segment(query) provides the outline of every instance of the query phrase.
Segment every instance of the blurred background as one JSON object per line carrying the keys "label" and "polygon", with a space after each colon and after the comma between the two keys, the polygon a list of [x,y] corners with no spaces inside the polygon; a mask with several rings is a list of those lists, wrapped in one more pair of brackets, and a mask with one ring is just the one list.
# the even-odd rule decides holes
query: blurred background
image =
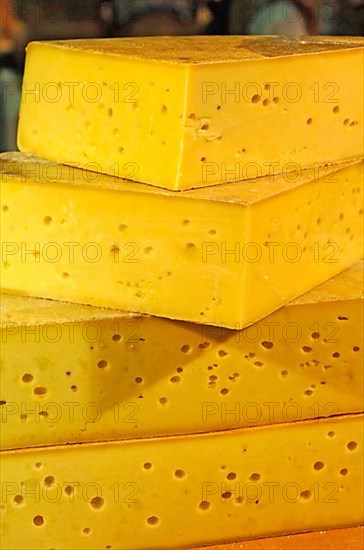
{"label": "blurred background", "polygon": [[127,36],[217,34],[244,34],[319,35],[364,36],[364,0],[0,0],[0,151],[16,150],[16,131],[26,44],[32,40]]}

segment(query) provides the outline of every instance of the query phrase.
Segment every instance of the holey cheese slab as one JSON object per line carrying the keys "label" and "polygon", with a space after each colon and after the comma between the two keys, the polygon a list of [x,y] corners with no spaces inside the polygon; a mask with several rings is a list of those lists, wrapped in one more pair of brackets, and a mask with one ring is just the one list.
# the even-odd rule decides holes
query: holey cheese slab
{"label": "holey cheese slab", "polygon": [[64,446],[2,452],[1,468],[2,548],[6,550],[81,550],[85,549],[150,550],[188,548],[199,545],[320,529],[355,526],[363,521],[363,415],[349,415],[319,422],[308,421],[198,435]]}
{"label": "holey cheese slab", "polygon": [[120,312],[39,299],[2,295],[1,420],[1,448],[19,448],[66,443],[200,432],[324,417],[363,411],[363,291],[362,262],[250,327],[239,332],[208,326],[200,326],[158,318],[128,315]]}
{"label": "holey cheese slab", "polygon": [[56,164],[39,161],[17,153],[1,155],[2,245],[1,286],[7,292],[113,308],[200,323],[240,329],[260,319],[361,259],[363,248],[363,162],[359,161],[312,170],[261,178],[237,184],[229,184],[178,193]]}
{"label": "holey cheese slab", "polygon": [[281,172],[293,165],[304,166],[363,155],[363,42],[361,38],[327,37],[295,38],[237,36],[158,37],[35,42],[28,45],[24,78],[18,140],[20,150],[54,161],[67,163],[176,190],[241,180],[259,175]]}

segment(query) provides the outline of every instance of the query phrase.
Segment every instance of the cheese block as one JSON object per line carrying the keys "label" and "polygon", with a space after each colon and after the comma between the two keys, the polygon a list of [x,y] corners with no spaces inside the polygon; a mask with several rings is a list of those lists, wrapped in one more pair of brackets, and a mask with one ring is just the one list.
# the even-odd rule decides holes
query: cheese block
{"label": "cheese block", "polygon": [[[257,540],[213,546],[203,547],[206,550],[314,550],[363,550],[364,546],[364,537],[363,526],[344,529],[333,529],[326,531],[320,531],[279,537],[267,538]],[[191,550],[202,550],[201,546]]]}
{"label": "cheese block", "polygon": [[75,445],[2,452],[2,546],[3,550],[96,549],[139,550],[186,549],[194,546],[296,532],[358,525],[363,520],[363,414],[338,417],[318,423],[308,421],[255,428],[248,428],[200,435]]}
{"label": "cheese block", "polygon": [[243,331],[234,331],[143,316],[133,316],[120,312],[39,299],[2,295],[1,420],[1,449],[76,442],[200,432],[324,417],[363,411],[363,264],[360,263]]}
{"label": "cheese block", "polygon": [[317,163],[352,158],[363,154],[363,42],[361,38],[214,36],[192,36],[78,40],[30,43],[27,50],[18,139],[19,149],[51,160],[176,190],[241,180],[267,174],[278,173]]}
{"label": "cheese block", "polygon": [[113,178],[66,167],[14,153],[1,156],[2,247],[1,286],[7,292],[115,308],[205,324],[241,329],[261,318],[361,259],[363,247],[363,161],[306,171],[293,179],[283,175],[177,193]]}

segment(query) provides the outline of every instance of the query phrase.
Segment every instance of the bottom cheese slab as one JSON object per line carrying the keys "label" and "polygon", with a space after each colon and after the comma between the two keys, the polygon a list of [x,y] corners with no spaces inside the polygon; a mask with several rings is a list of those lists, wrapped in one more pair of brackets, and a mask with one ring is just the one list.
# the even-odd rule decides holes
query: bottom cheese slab
{"label": "bottom cheese slab", "polygon": [[363,460],[363,414],[356,414],[318,421],[308,421],[242,429],[199,435],[74,445],[2,452],[2,549],[7,550],[80,550],[87,549],[148,550],[188,548],[195,546],[313,530],[354,526],[361,523],[363,516],[363,491],[362,482]]}
{"label": "bottom cheese slab", "polygon": [[190,550],[363,550],[364,546],[364,528],[361,526],[345,529],[334,529],[326,531],[320,531],[279,537],[267,538],[239,543],[235,543],[213,546],[195,548]]}

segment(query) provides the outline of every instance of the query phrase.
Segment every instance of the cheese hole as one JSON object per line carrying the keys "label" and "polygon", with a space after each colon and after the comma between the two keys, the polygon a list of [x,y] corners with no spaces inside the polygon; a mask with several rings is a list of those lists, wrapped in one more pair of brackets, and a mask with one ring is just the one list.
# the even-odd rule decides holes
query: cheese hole
{"label": "cheese hole", "polygon": [[206,161],[206,157],[204,156],[202,157],[201,157],[200,161],[203,162],[204,162]]}
{"label": "cheese hole", "polygon": [[33,517],[33,524],[36,526],[42,526],[44,524],[44,520],[43,516],[39,515],[37,515]]}
{"label": "cheese hole", "polygon": [[339,358],[340,357],[340,353],[338,352],[334,352],[332,355],[333,358]]}
{"label": "cheese hole", "polygon": [[311,125],[313,121],[313,119],[312,118],[308,118],[306,122],[308,124],[306,125]]}
{"label": "cheese hole", "polygon": [[104,500],[102,497],[96,496],[91,499],[90,504],[91,507],[96,510],[101,509],[104,505]]}
{"label": "cheese hole", "polygon": [[242,496],[239,496],[235,498],[235,503],[240,504],[241,504],[245,501],[244,500]]}
{"label": "cheese hole", "polygon": [[6,405],[7,402],[5,400],[1,400],[0,402],[0,406]]}
{"label": "cheese hole", "polygon": [[346,476],[348,473],[348,469],[346,468],[342,468],[339,473],[341,474],[339,475]]}
{"label": "cheese hole", "polygon": [[55,479],[54,476],[49,475],[44,478],[44,485],[49,486],[55,483]]}
{"label": "cheese hole", "polygon": [[68,371],[64,374],[66,374],[66,376],[71,376],[71,371]]}
{"label": "cheese hole", "polygon": [[311,491],[309,490],[305,490],[301,492],[300,497],[303,500],[307,500],[311,498]]}
{"label": "cheese hole", "polygon": [[278,104],[280,100],[279,97],[274,97],[273,100],[274,103],[277,104]]}
{"label": "cheese hole", "polygon": [[346,321],[349,320],[348,317],[342,316],[338,316],[337,319],[342,321]]}
{"label": "cheese hole", "polygon": [[198,347],[200,350],[204,350],[208,348],[210,345],[210,343],[208,342],[203,342],[198,345]]}
{"label": "cheese hole", "polygon": [[333,109],[333,113],[336,114],[340,112],[340,108],[339,106],[335,106]]}
{"label": "cheese hole", "polygon": [[312,347],[308,346],[302,346],[301,350],[305,353],[308,353],[312,351]]}
{"label": "cheese hole", "polygon": [[223,500],[225,500],[231,498],[232,494],[230,491],[227,491],[223,493],[222,492],[221,496]]}
{"label": "cheese hole", "polygon": [[62,278],[64,279],[68,279],[70,276],[68,272],[63,272],[62,274]]}
{"label": "cheese hole", "polygon": [[282,371],[281,369],[281,375],[282,377],[286,377],[288,375],[288,371],[287,369],[283,369]]}
{"label": "cheese hole", "polygon": [[74,490],[72,486],[66,486],[64,489],[65,494],[69,496],[73,494]]}
{"label": "cheese hole", "polygon": [[178,376],[174,376],[170,378],[170,382],[175,384],[180,382],[181,380],[182,379]]}
{"label": "cheese hole", "polygon": [[125,231],[128,227],[126,224],[120,224],[118,228],[119,231],[121,232]]}
{"label": "cheese hole", "polygon": [[254,94],[251,99],[252,103],[256,103],[260,101],[261,97],[259,94]]}
{"label": "cheese hole", "polygon": [[260,367],[264,365],[264,363],[260,361],[255,361],[254,364],[255,366]]}
{"label": "cheese hole", "polygon": [[133,111],[137,111],[139,108],[139,106],[137,102],[134,102],[132,105],[132,107]]}
{"label": "cheese hole", "polygon": [[162,106],[161,110],[162,114],[166,114],[168,110],[167,106],[166,105],[162,105]]}
{"label": "cheese hole", "polygon": [[24,499],[22,495],[15,495],[13,499],[14,504],[19,505],[23,503],[24,501]]}
{"label": "cheese hole", "polygon": [[221,349],[219,351],[218,349],[217,355],[220,357],[224,357],[228,355],[228,352],[224,351],[226,350]]}
{"label": "cheese hole", "polygon": [[192,250],[196,248],[196,245],[193,243],[188,243],[186,246],[187,249]]}
{"label": "cheese hole", "polygon": [[149,247],[145,248],[145,254],[147,255],[151,255],[155,252],[154,251],[153,247]]}
{"label": "cheese hole", "polygon": [[317,218],[316,223],[318,226],[321,225],[322,220],[320,219],[322,218]]}
{"label": "cheese hole", "polygon": [[43,219],[43,223],[46,225],[50,225],[52,222],[52,218],[49,216],[45,216]]}
{"label": "cheese hole", "polygon": [[209,129],[209,125],[208,123],[204,123],[201,127],[202,132],[203,131],[207,131]]}
{"label": "cheese hole", "polygon": [[218,110],[221,110],[221,105],[219,105],[215,108]]}
{"label": "cheese hole", "polygon": [[39,416],[41,416],[45,418],[48,418],[49,414],[47,411],[41,411],[37,414],[39,414]]}
{"label": "cheese hole", "polygon": [[250,475],[249,479],[252,481],[259,481],[261,479],[261,475],[258,473],[254,473]]}
{"label": "cheese hole", "polygon": [[24,383],[28,383],[32,382],[34,378],[32,374],[27,373],[22,376],[22,380]]}
{"label": "cheese hole", "polygon": [[263,106],[268,106],[269,104],[269,100],[268,99],[264,99],[263,104]]}
{"label": "cheese hole", "polygon": [[111,117],[113,116],[113,109],[111,108],[109,108],[107,112],[108,116]]}
{"label": "cheese hole", "polygon": [[152,515],[154,516],[149,516],[146,521],[147,521],[147,524],[151,526],[155,526],[159,523],[160,519],[156,516]]}
{"label": "cheese hole", "polygon": [[144,381],[142,377],[136,377],[135,380],[136,383],[139,384],[143,383],[143,381]]}
{"label": "cheese hole", "polygon": [[357,446],[357,442],[353,441],[349,441],[347,444],[347,449],[350,451],[352,451],[356,450]]}
{"label": "cheese hole", "polygon": [[335,436],[335,432],[333,431],[329,431],[327,434],[327,435],[329,438],[333,438]]}
{"label": "cheese hole", "polygon": [[91,529],[87,527],[85,527],[82,531],[83,534],[86,535],[90,535],[91,533]]}
{"label": "cheese hole", "polygon": [[181,352],[187,354],[188,354],[192,352],[192,347],[190,345],[186,344],[184,344],[181,348]]}
{"label": "cheese hole", "polygon": [[47,392],[47,388],[43,387],[37,387],[33,389],[33,393],[40,396],[45,395]]}
{"label": "cheese hole", "polygon": [[263,341],[262,343],[261,341],[261,346],[268,350],[273,348],[274,345],[273,342],[267,341]]}
{"label": "cheese hole", "polygon": [[310,389],[308,389],[304,391],[304,394],[308,396],[311,396],[313,393],[314,392]]}
{"label": "cheese hole", "polygon": [[105,360],[100,360],[99,362],[98,360],[97,367],[100,369],[104,369],[108,366],[108,362]]}
{"label": "cheese hole", "polygon": [[199,508],[204,511],[208,510],[209,509],[211,505],[210,502],[206,501],[201,501],[199,505]]}
{"label": "cheese hole", "polygon": [[228,473],[226,477],[227,477],[228,480],[235,480],[237,476],[237,474],[233,472],[229,472],[231,473]]}
{"label": "cheese hole", "polygon": [[176,469],[174,473],[174,475],[175,477],[180,479],[185,477],[186,475],[185,471],[181,469]]}
{"label": "cheese hole", "polygon": [[27,414],[21,414],[20,417],[21,421],[24,422],[25,422],[28,416]]}
{"label": "cheese hole", "polygon": [[3,207],[2,205],[2,210],[3,212],[7,212],[9,209],[10,208],[6,205],[4,205]]}
{"label": "cheese hole", "polygon": [[321,461],[316,461],[313,466],[313,469],[318,471],[324,468],[324,463]]}
{"label": "cheese hole", "polygon": [[115,334],[112,336],[112,340],[115,342],[119,342],[121,339],[121,338],[120,334]]}
{"label": "cheese hole", "polygon": [[356,352],[360,351],[360,347],[356,346],[354,346],[353,349],[354,352]]}
{"label": "cheese hole", "polygon": [[143,468],[146,470],[150,470],[152,468],[152,464],[149,462],[147,462],[143,464]]}
{"label": "cheese hole", "polygon": [[168,401],[166,397],[163,397],[159,398],[159,403],[163,405],[167,403],[167,401]]}
{"label": "cheese hole", "polygon": [[44,466],[43,465],[41,462],[37,462],[34,464],[34,468],[36,469],[40,469]]}
{"label": "cheese hole", "polygon": [[121,146],[118,148],[118,152],[121,153],[123,153],[125,149],[123,149],[125,148]]}
{"label": "cheese hole", "polygon": [[225,388],[224,388],[220,390],[220,394],[225,395],[229,393],[229,389]]}
{"label": "cheese hole", "polygon": [[74,392],[78,390],[78,387],[75,385],[73,385],[70,387],[73,392],[74,390]]}
{"label": "cheese hole", "polygon": [[192,120],[196,120],[197,118],[196,114],[194,113],[192,113],[187,117]]}
{"label": "cheese hole", "polygon": [[318,340],[320,337],[320,333],[316,332],[314,332],[311,334],[311,338],[314,340]]}
{"label": "cheese hole", "polygon": [[339,217],[340,221],[343,221],[344,218],[344,214],[342,213],[340,213]]}

